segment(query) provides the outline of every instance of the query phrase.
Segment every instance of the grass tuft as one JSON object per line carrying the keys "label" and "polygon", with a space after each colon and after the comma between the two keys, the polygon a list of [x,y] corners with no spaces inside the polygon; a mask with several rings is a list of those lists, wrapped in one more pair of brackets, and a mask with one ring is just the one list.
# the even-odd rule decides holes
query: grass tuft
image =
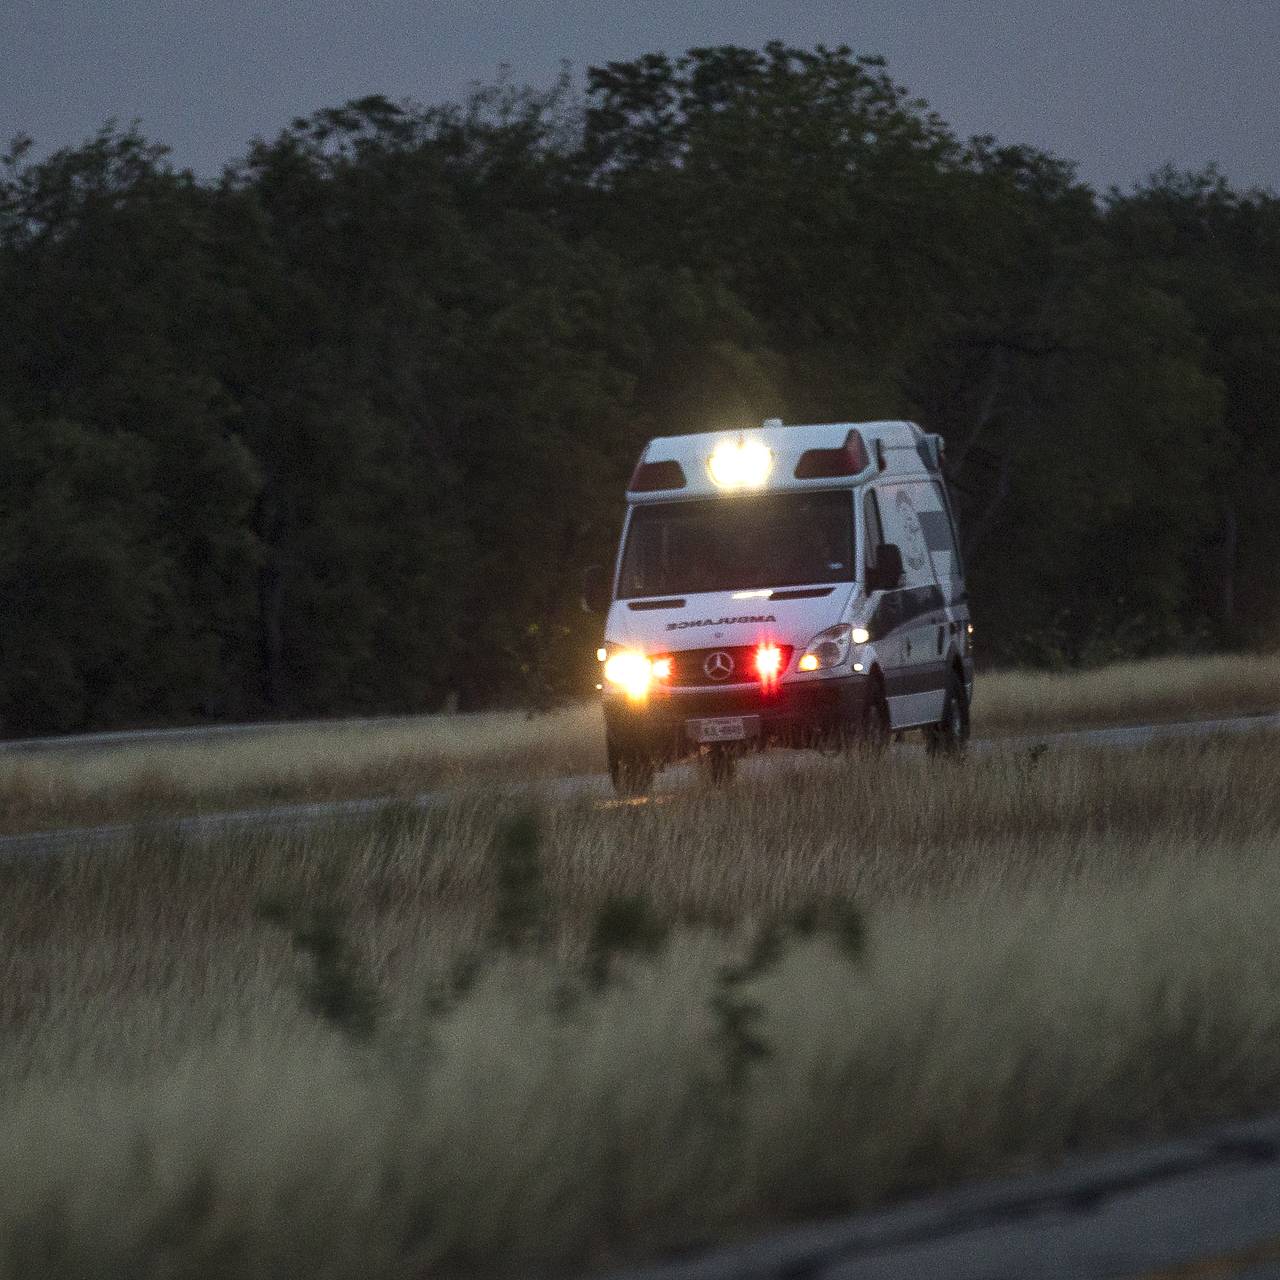
{"label": "grass tuft", "polygon": [[538,820],[534,814],[526,812],[507,819],[500,825],[494,845],[497,890],[492,935],[493,944],[510,952],[543,945],[548,935],[547,905],[539,852],[540,832]]}
{"label": "grass tuft", "polygon": [[376,1030],[381,1000],[347,937],[347,912],[334,902],[324,902],[308,908],[292,907],[277,899],[265,899],[259,911],[261,918],[282,926],[289,932],[294,949],[308,958],[310,965],[303,987],[304,1005],[357,1043],[371,1040]]}
{"label": "grass tuft", "polygon": [[644,894],[630,894],[607,900],[598,912],[588,945],[588,975],[592,986],[598,990],[607,985],[614,971],[615,963],[620,957],[635,956],[651,958],[661,953],[670,936],[670,923],[659,914],[650,900]]}

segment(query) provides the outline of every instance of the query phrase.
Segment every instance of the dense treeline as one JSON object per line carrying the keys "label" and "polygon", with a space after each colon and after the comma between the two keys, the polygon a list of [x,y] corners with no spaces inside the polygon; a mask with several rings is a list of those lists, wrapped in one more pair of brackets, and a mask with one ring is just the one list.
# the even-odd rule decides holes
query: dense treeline
{"label": "dense treeline", "polygon": [[1161,173],[1127,194],[1097,195],[1056,157],[984,138],[963,142],[873,58],[773,46],[703,49],[592,69],[581,95],[566,81],[545,94],[498,84],[463,104],[425,108],[370,98],[299,120],[208,183],[171,168],[163,148],[118,127],[39,162],[19,139],[0,174],[0,602],[0,721],[8,733],[175,720],[546,702],[585,685],[597,625],[576,610],[581,567],[612,554],[626,475],[646,437],[782,417],[791,422],[909,415],[946,436],[984,650],[998,660],[1072,663],[1173,648],[1273,642],[1280,609],[1280,199],[1232,190],[1218,174]]}

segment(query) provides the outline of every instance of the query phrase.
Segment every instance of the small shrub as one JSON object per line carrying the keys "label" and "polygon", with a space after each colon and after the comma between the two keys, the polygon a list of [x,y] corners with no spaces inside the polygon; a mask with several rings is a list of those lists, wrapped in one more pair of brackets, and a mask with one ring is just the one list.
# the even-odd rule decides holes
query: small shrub
{"label": "small shrub", "polygon": [[266,900],[259,908],[259,916],[290,931],[294,948],[308,958],[310,966],[303,983],[303,1005],[355,1042],[368,1042],[375,1036],[382,1001],[374,985],[365,974],[362,964],[349,943],[346,930],[347,915],[344,909],[330,901],[308,908],[300,908],[280,899]]}
{"label": "small shrub", "polygon": [[634,894],[609,899],[598,912],[588,946],[588,979],[593,988],[600,989],[608,984],[615,958],[625,955],[654,956],[661,951],[669,935],[670,924],[659,916],[652,903],[645,895]]}
{"label": "small shrub", "polygon": [[548,909],[539,850],[541,832],[537,817],[532,813],[522,813],[506,821],[499,827],[494,846],[494,859],[496,866],[496,901],[492,932],[493,942],[502,949],[513,951],[542,945],[548,938]]}

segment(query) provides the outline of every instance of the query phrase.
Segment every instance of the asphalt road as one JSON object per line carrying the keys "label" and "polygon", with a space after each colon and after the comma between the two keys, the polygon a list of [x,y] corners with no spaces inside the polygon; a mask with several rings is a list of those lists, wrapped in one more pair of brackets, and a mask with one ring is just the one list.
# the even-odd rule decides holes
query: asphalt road
{"label": "asphalt road", "polygon": [[[67,847],[106,846],[134,836],[142,827],[155,826],[194,839],[208,839],[238,830],[293,829],[371,815],[390,805],[413,805],[425,811],[448,802],[452,792],[445,790],[420,794],[409,801],[380,799],[290,804],[129,824],[80,827],[0,837],[0,857],[49,855]],[[1247,732],[1280,733],[1280,713],[1222,719],[977,740],[969,745],[973,753],[1028,750],[1041,744],[1049,748],[1135,749],[1161,740]],[[606,775],[592,774],[552,779],[533,784],[514,783],[501,790],[508,796],[532,794],[568,799],[588,796],[610,804],[612,792]],[[139,741],[192,741],[209,730],[166,730],[132,734],[89,735],[85,737],[38,740],[41,745],[10,743],[13,748],[51,750],[60,742],[63,750],[87,751]],[[764,754],[746,763],[744,772],[767,772],[780,757],[817,769],[833,767],[830,761],[817,753],[787,753]],[[659,794],[688,784],[693,772],[687,765],[665,771],[658,779]],[[282,728],[278,724],[221,727],[213,732],[255,733]],[[921,750],[915,744],[897,744],[893,751]]]}
{"label": "asphalt road", "polygon": [[1088,1280],[1105,1277],[1129,1280],[1211,1280],[1280,1277],[1280,1116],[1225,1126],[1191,1139],[1152,1146],[1058,1168],[1051,1173],[975,1185],[821,1225],[786,1231],[692,1257],[613,1274],[611,1280]]}

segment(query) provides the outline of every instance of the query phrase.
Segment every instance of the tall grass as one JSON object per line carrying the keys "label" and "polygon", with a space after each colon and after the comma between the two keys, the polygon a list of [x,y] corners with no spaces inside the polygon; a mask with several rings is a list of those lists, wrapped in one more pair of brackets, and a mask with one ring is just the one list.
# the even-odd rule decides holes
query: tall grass
{"label": "tall grass", "polygon": [[0,831],[20,831],[75,823],[107,823],[174,814],[192,814],[236,808],[369,797],[410,797],[428,790],[447,789],[485,779],[532,779],[600,771],[604,757],[603,727],[598,706],[590,703],[533,716],[513,711],[425,717],[394,722],[267,730],[242,737],[177,742],[166,740],[103,747],[0,755]]}
{"label": "tall grass", "polygon": [[978,677],[973,715],[974,730],[989,735],[1049,731],[1079,727],[1221,718],[1280,710],[1280,654],[1241,654],[1160,658],[1118,663],[1096,669],[1068,672],[1008,671]]}
{"label": "tall grass", "polygon": [[640,804],[574,802],[523,813],[472,789],[437,814],[392,809],[362,828],[186,844],[152,831],[115,853],[0,864],[0,1275],[275,1274],[406,1276],[603,1268],[619,1260],[893,1198],[916,1190],[1256,1111],[1280,1103],[1280,859],[1280,803],[1270,737],[1171,745],[1133,754],[1009,753],[955,765],[918,758],[864,760]]}
{"label": "tall grass", "polygon": [[[423,792],[493,781],[532,780],[603,771],[603,727],[597,705],[585,704],[534,717],[512,712],[427,717],[390,723],[278,729],[247,737],[176,743],[169,741],[30,755],[0,755],[0,833],[280,804],[373,797],[409,798]],[[1280,655],[1156,659],[1079,673],[995,672],[978,677],[973,714],[974,733],[987,736],[1050,731],[1072,727],[1214,717],[1280,709]]]}

